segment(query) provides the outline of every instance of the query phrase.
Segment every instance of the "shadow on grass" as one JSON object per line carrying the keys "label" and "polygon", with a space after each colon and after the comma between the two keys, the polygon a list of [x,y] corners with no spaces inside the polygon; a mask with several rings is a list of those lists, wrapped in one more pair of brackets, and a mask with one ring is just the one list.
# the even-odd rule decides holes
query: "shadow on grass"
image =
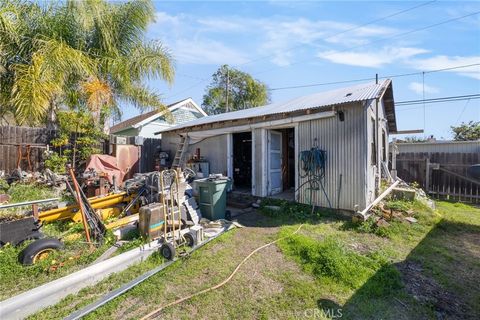
{"label": "shadow on grass", "polygon": [[313,224],[325,223],[335,221],[344,221],[346,222],[352,217],[337,213],[336,210],[325,208],[316,207],[312,209],[312,205],[303,204],[286,200],[266,198],[262,200],[262,204],[260,208],[234,217],[241,224],[248,227],[260,227],[264,228],[269,227],[279,227],[289,225],[295,225],[304,223]]}
{"label": "shadow on grass", "polygon": [[408,319],[412,318],[421,319],[480,319],[480,288],[478,281],[480,274],[480,227],[473,225],[442,220],[432,229],[401,263],[385,265],[380,269],[361,287],[354,294],[342,307],[344,317],[348,319]]}

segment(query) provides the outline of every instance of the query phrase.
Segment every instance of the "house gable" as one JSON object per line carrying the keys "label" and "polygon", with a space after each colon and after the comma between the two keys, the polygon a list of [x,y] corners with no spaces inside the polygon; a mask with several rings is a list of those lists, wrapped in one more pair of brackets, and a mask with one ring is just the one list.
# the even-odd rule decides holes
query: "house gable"
{"label": "house gable", "polygon": [[158,131],[158,126],[165,128],[191,121],[203,117],[207,115],[191,98],[187,98],[176,103],[169,105],[168,108],[172,116],[172,121],[168,121],[165,115],[166,112],[151,111],[126,120],[111,127],[111,133],[121,135],[130,134],[136,132],[136,135],[140,135],[144,132],[143,128],[149,126],[156,126]]}

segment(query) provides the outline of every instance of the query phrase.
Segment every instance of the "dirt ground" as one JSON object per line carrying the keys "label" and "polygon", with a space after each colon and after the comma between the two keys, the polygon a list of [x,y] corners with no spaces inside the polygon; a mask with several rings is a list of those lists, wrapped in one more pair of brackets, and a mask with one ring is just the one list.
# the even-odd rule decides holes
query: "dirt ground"
{"label": "dirt ground", "polygon": [[[249,318],[262,318],[262,310],[239,310],[239,314],[233,315],[228,311],[234,309],[230,305],[243,306],[247,307],[252,300],[259,302],[264,301],[275,300],[285,292],[286,284],[278,275],[285,275],[301,282],[310,281],[314,284],[314,279],[300,270],[298,265],[292,261],[287,260],[275,244],[260,251],[246,262],[230,282],[215,292],[208,293],[166,310],[159,318],[166,319],[190,318],[203,319],[226,319],[243,315]],[[189,283],[172,283],[166,284],[161,295],[165,297],[165,301],[180,297],[208,287],[220,281],[229,274],[240,261],[256,248],[275,239],[279,227],[272,225],[271,220],[253,211],[248,210],[245,214],[236,216],[237,221],[246,227],[238,229],[228,243],[216,243],[202,254],[209,256],[222,254],[228,252],[229,256],[224,268],[218,268],[218,264],[208,266],[201,271],[202,277],[191,277]],[[124,310],[118,310],[116,316],[120,319],[130,319],[146,312],[145,308],[140,308],[135,311],[126,314]],[[220,299],[220,303],[200,303],[204,301]],[[281,314],[272,314],[274,318],[282,318]],[[125,309],[133,310],[131,306],[125,306]],[[267,318],[273,318],[270,312]],[[233,212],[234,218],[237,212]],[[152,311],[151,307],[146,311]]]}
{"label": "dirt ground", "polygon": [[[327,236],[334,236],[350,250],[367,255],[380,249],[392,254],[392,262],[400,273],[402,288],[392,297],[381,297],[365,300],[364,291],[379,281],[383,281],[381,275],[372,276],[362,287],[355,290],[345,289],[334,282],[319,280],[289,257],[285,256],[275,244],[260,251],[251,257],[225,286],[163,310],[156,319],[327,319],[324,315],[311,313],[320,310],[344,310],[344,319],[410,319],[414,317],[420,319],[469,319],[478,312],[472,304],[478,297],[478,262],[480,245],[479,228],[473,225],[446,222],[440,223],[427,234],[422,232],[415,239],[397,242],[371,234],[355,232],[342,227],[344,221],[327,218],[319,222],[313,222],[301,230],[301,234],[320,241]],[[138,319],[156,309],[180,298],[210,287],[227,278],[239,263],[254,249],[276,239],[281,228],[289,224],[261,214],[255,210],[250,209],[232,209],[232,217],[245,227],[234,229],[186,258],[88,315],[84,319]],[[142,273],[153,266],[141,266],[128,276],[119,274],[60,303],[35,315],[32,319],[60,319]]]}

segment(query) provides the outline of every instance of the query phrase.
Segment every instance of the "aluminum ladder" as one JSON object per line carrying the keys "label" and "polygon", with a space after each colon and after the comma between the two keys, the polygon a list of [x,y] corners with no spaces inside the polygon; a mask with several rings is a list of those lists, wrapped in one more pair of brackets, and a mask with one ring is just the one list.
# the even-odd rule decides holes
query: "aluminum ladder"
{"label": "aluminum ladder", "polygon": [[172,163],[172,168],[175,169],[179,168],[183,169],[183,168],[185,164],[185,155],[188,149],[189,142],[189,138],[188,135],[186,135],[181,137],[181,140],[177,148],[175,156]]}

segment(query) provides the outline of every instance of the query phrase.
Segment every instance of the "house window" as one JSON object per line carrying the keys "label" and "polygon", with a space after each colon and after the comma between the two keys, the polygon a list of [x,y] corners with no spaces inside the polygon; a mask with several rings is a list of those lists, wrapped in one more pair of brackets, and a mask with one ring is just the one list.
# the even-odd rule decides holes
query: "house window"
{"label": "house window", "polygon": [[373,165],[377,165],[377,155],[376,128],[376,123],[374,118],[372,116],[371,120],[372,126],[372,130],[371,149],[371,164]]}

